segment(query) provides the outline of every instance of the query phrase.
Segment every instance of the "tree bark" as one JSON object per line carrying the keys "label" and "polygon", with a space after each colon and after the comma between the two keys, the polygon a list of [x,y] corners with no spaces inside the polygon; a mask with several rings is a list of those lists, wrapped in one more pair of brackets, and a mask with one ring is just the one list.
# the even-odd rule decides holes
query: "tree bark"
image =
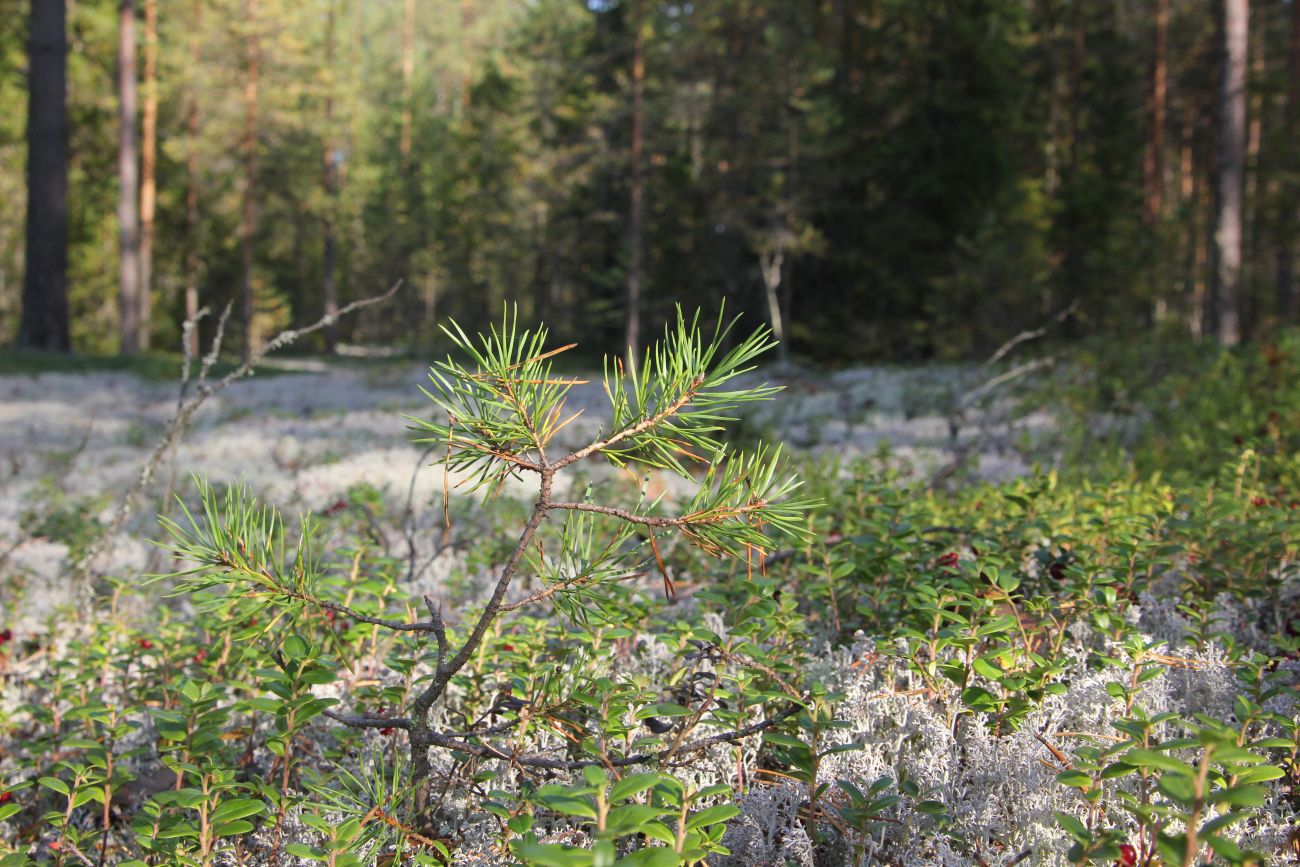
{"label": "tree bark", "polygon": [[67,49],[65,0],[31,0],[29,27],[29,88],[27,130],[27,188],[24,280],[18,344],[24,348],[64,352],[70,351],[67,291],[68,179],[68,142],[66,66]]}
{"label": "tree bark", "polygon": [[1215,299],[1218,340],[1224,345],[1235,345],[1241,341],[1241,280],[1245,145],[1246,131],[1246,92],[1248,37],[1248,0],[1224,0],[1224,54],[1220,98],[1218,218],[1215,239],[1218,254]]}
{"label": "tree bark", "polygon": [[779,294],[782,278],[782,270],[786,252],[778,245],[773,250],[760,254],[760,268],[765,290],[765,296],[773,338],[777,341],[777,345],[779,362],[783,365],[788,362],[789,355]]}
{"label": "tree bark", "polygon": [[152,253],[155,230],[158,92],[157,69],[158,47],[157,22],[157,0],[145,0],[145,32],[143,74],[144,92],[142,119],[140,209],[140,243],[138,260],[140,347],[147,350],[151,344]]}
{"label": "tree bark", "polygon": [[253,352],[254,331],[253,262],[253,239],[255,228],[255,197],[257,126],[257,100],[260,60],[260,49],[256,27],[257,0],[244,0],[245,26],[249,29],[246,41],[246,73],[244,93],[245,113],[245,125],[242,145],[244,169],[240,231],[241,253],[241,293],[240,304],[243,335],[242,351],[244,364],[249,362]]}
{"label": "tree bark", "polygon": [[139,286],[139,155],[137,133],[136,9],[134,0],[119,0],[118,52],[119,124],[118,177],[119,182],[117,212],[119,227],[119,298],[120,352],[127,355],[135,354],[142,347],[141,332]]}
{"label": "tree bark", "polygon": [[1149,225],[1154,227],[1158,222],[1163,210],[1164,138],[1168,103],[1167,86],[1167,40],[1169,15],[1168,0],[1156,0],[1153,67],[1151,83],[1150,124],[1145,163],[1147,185],[1146,206],[1146,217]]}
{"label": "tree bark", "polygon": [[1071,104],[1069,118],[1069,144],[1071,160],[1077,159],[1076,154],[1083,100],[1086,54],[1086,0],[1073,0],[1073,25],[1070,68],[1070,92]]}
{"label": "tree bark", "polygon": [[[188,86],[186,117],[187,143],[186,166],[186,208],[185,233],[186,245],[184,264],[185,298],[185,317],[190,320],[197,316],[199,305],[199,232],[198,167],[199,109],[197,75],[193,75]],[[200,48],[199,34],[201,27],[203,0],[193,0],[194,21],[189,46],[191,62],[197,62]],[[190,331],[188,351],[192,357],[199,357],[199,335],[196,327]]]}
{"label": "tree bark", "polygon": [[1162,278],[1164,262],[1162,236],[1164,177],[1164,139],[1168,100],[1167,69],[1168,0],[1156,0],[1154,19],[1154,44],[1149,113],[1149,129],[1144,164],[1146,191],[1144,216],[1151,248],[1149,263],[1153,301],[1153,319],[1157,324],[1167,318],[1168,304]]}
{"label": "tree bark", "polygon": [[1290,0],[1290,30],[1285,122],[1287,131],[1287,140],[1292,143],[1286,158],[1286,166],[1290,171],[1285,187],[1289,192],[1288,200],[1294,204],[1289,213],[1283,215],[1283,233],[1278,247],[1276,285],[1276,306],[1279,319],[1285,322],[1295,319],[1297,311],[1294,270],[1295,249],[1300,238],[1300,149],[1296,145],[1300,132],[1300,0]]}
{"label": "tree bark", "polygon": [[[323,167],[323,185],[326,196],[323,226],[323,281],[322,285],[324,314],[327,318],[337,315],[336,260],[334,226],[338,187],[338,161],[341,155],[338,149],[334,132],[334,68],[336,11],[334,0],[330,0],[327,12],[325,54],[327,88],[324,103],[325,122],[326,128]],[[334,355],[337,349],[337,325],[331,320],[324,330],[327,354]],[[404,126],[404,133],[409,136],[409,129]],[[409,125],[409,116],[405,119]]]}
{"label": "tree bark", "polygon": [[625,343],[630,364],[635,368],[638,358],[641,295],[643,278],[643,252],[644,240],[643,217],[643,169],[642,165],[644,128],[644,75],[643,0],[631,0],[632,51],[631,78],[632,88],[632,124],[630,146],[630,199],[628,233],[629,247],[629,260],[625,299]]}

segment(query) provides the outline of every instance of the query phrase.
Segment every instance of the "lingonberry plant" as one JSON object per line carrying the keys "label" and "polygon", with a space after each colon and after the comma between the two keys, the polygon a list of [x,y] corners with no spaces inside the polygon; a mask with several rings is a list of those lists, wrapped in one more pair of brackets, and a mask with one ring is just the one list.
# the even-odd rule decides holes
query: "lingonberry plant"
{"label": "lingonberry plant", "polygon": [[[615,626],[624,609],[611,587],[648,574],[658,574],[668,597],[676,591],[661,554],[662,536],[675,533],[713,557],[748,559],[773,548],[772,535],[801,540],[810,500],[797,497],[798,481],[782,472],[780,449],[730,450],[719,436],[735,405],[769,398],[777,389],[735,383],[772,344],[764,330],[728,345],[731,326],[720,323],[710,334],[682,313],[636,369],[616,359],[606,363],[603,386],[611,407],[611,426],[578,448],[556,449],[557,436],[575,419],[565,400],[580,381],[556,374],[551,361],[567,347],[548,350],[546,329],[521,330],[511,315],[488,335],[473,339],[454,325],[446,331],[458,353],[432,366],[427,394],[434,406],[432,417],[411,419],[418,439],[438,452],[448,492],[453,485],[493,496],[507,483],[528,481],[534,493],[532,507],[482,606],[453,620],[434,596],[425,596],[420,617],[361,610],[337,599],[322,583],[330,569],[309,516],[293,541],[277,511],[256,503],[242,486],[229,487],[223,496],[200,480],[202,509],[177,521],[163,519],[169,551],[185,565],[174,577],[174,593],[195,594],[206,605],[225,605],[233,597],[262,609],[260,633],[275,642],[281,672],[264,672],[269,681],[317,684],[334,680],[333,664],[317,661],[322,651],[294,634],[296,621],[321,614],[375,627],[403,640],[388,657],[392,668],[414,678],[403,706],[384,712],[341,709],[297,689],[271,687],[285,702],[276,710],[286,733],[321,713],[348,727],[404,732],[409,741],[411,773],[417,782],[429,777],[431,748],[553,772],[597,765],[613,771],[742,739],[795,715],[801,694],[792,688],[778,701],[758,702],[723,730],[695,740],[648,747],[626,737],[620,746],[606,741],[578,756],[531,753],[507,742],[535,708],[521,698],[504,696],[490,710],[509,719],[450,728],[437,723],[435,712],[471,661],[480,664],[485,641],[504,614],[552,606],[581,630]],[[671,472],[696,485],[694,494],[673,506],[644,496],[632,506],[600,501],[568,484],[564,476],[590,459],[603,459],[618,468],[648,467]],[[582,699],[596,705],[627,704],[618,684],[608,680]],[[288,763],[292,739],[278,741]],[[573,696],[558,696],[552,706],[569,705]]]}

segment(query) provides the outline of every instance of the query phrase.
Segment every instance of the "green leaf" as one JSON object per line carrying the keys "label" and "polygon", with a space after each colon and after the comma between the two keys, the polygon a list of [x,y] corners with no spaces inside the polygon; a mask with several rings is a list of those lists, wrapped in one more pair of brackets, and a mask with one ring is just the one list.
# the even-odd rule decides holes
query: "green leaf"
{"label": "green leaf", "polygon": [[38,781],[39,784],[60,794],[66,797],[70,795],[70,789],[62,780],[54,777],[41,777]]}
{"label": "green leaf", "polygon": [[1190,765],[1164,753],[1145,749],[1133,749],[1123,754],[1122,760],[1139,768],[1166,770],[1190,778],[1195,777],[1196,773],[1195,769]]}
{"label": "green leaf", "polygon": [[543,844],[521,840],[512,840],[510,846],[515,855],[527,864],[539,867],[592,867],[593,857],[591,852],[557,844]]}
{"label": "green leaf", "polygon": [[217,823],[235,819],[239,819],[262,813],[265,809],[265,804],[261,799],[245,798],[235,798],[221,803],[213,812],[210,818],[210,822]]}
{"label": "green leaf", "polygon": [[690,816],[686,823],[687,830],[692,830],[706,826],[725,822],[740,814],[739,808],[730,804],[720,804],[708,808]]}
{"label": "green leaf", "polygon": [[649,847],[637,851],[621,859],[617,862],[617,867],[677,867],[681,862],[674,850],[664,847]]}
{"label": "green leaf", "polygon": [[1259,785],[1243,785],[1212,792],[1206,800],[1210,803],[1219,804],[1225,804],[1235,807],[1260,807],[1267,801],[1267,794],[1265,788]]}
{"label": "green leaf", "polygon": [[1084,824],[1075,816],[1057,811],[1054,814],[1059,825],[1080,844],[1086,845],[1091,841],[1091,836]]}
{"label": "green leaf", "polygon": [[661,774],[653,772],[645,772],[626,776],[612,785],[609,790],[608,797],[611,802],[617,802],[622,801],[653,787],[659,782]]}
{"label": "green leaf", "polygon": [[214,830],[217,836],[222,837],[226,837],[240,835],[248,833],[254,830],[254,825],[246,820],[238,819],[221,823],[214,823]]}
{"label": "green leaf", "polygon": [[290,843],[285,845],[286,852],[296,857],[311,861],[325,862],[328,858],[327,854],[323,851],[301,843]]}
{"label": "green leaf", "polygon": [[1075,770],[1068,770],[1058,774],[1056,780],[1060,783],[1070,787],[1082,789],[1088,789],[1092,787],[1093,783],[1093,779],[1089,774]]}

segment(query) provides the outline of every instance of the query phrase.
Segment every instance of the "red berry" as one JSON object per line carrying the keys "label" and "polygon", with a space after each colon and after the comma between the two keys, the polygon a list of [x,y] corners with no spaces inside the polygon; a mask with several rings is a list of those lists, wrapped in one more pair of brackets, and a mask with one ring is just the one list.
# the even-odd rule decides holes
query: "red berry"
{"label": "red berry", "polygon": [[138,645],[141,649],[145,650],[149,650],[153,648],[153,645],[150,639],[143,638],[138,640]]}
{"label": "red berry", "polygon": [[0,645],[12,640],[12,630],[6,628],[0,631]]}
{"label": "red berry", "polygon": [[1116,864],[1120,867],[1136,867],[1137,861],[1137,850],[1130,844],[1125,843],[1119,845],[1120,853],[1120,857]]}
{"label": "red berry", "polygon": [[207,655],[207,651],[204,649],[199,649],[196,653],[194,657],[194,661],[200,663],[206,659]]}
{"label": "red berry", "polygon": [[7,803],[12,801],[13,796],[11,791],[6,791],[0,794],[0,804]]}
{"label": "red berry", "polygon": [[959,561],[959,555],[955,552],[949,552],[940,557],[937,562],[941,567],[950,568],[955,567]]}
{"label": "red berry", "polygon": [[395,728],[391,727],[380,728],[379,733],[382,735],[387,736],[393,734]]}
{"label": "red berry", "polygon": [[1052,578],[1057,581],[1064,580],[1065,576],[1065,565],[1057,560],[1049,566],[1049,573]]}
{"label": "red berry", "polygon": [[511,644],[502,644],[502,650],[506,652],[513,652],[515,647]]}
{"label": "red berry", "polygon": [[1268,501],[1265,497],[1257,496],[1253,498],[1252,503],[1255,507],[1263,507],[1268,505]]}

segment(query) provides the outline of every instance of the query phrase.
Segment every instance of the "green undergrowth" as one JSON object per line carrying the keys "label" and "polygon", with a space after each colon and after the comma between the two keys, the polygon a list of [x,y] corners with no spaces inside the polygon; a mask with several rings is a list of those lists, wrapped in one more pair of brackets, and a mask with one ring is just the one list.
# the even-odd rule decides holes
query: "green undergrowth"
{"label": "green undergrowth", "polygon": [[[1139,425],[1163,426],[1163,438],[1142,440],[1128,458],[945,492],[928,491],[867,461],[785,463],[803,487],[781,487],[769,452],[731,459],[710,437],[713,412],[601,453],[629,471],[598,482],[583,474],[569,496],[607,510],[557,513],[523,552],[512,605],[483,620],[498,571],[532,509],[502,495],[453,509],[453,562],[427,600],[410,580],[412,556],[398,532],[411,518],[377,491],[358,488],[317,516],[283,516],[241,486],[212,480],[184,496],[189,512],[159,534],[180,573],[143,588],[137,576],[117,576],[92,607],[60,617],[45,634],[5,641],[0,863],[260,864],[290,857],[328,864],[517,863],[559,865],[724,863],[757,793],[780,786],[797,793],[787,835],[804,834],[821,864],[927,863],[919,852],[950,851],[976,864],[1017,857],[1010,841],[969,825],[958,797],[899,769],[865,778],[852,769],[876,726],[845,698],[857,678],[936,717],[957,743],[1023,744],[1028,737],[1055,779],[1038,797],[1051,808],[1050,828],[1019,842],[1023,863],[1170,865],[1281,863],[1263,842],[1300,812],[1300,716],[1296,700],[1300,468],[1293,441],[1294,386],[1273,376],[1296,349],[1286,342],[1283,362],[1258,347],[1191,365],[1205,380],[1194,398],[1178,368],[1127,393]],[[488,494],[526,472],[537,442],[562,421],[559,376],[541,363],[544,345],[508,328],[442,369],[433,391],[455,423],[421,423],[422,435],[475,441],[458,466]],[[656,373],[613,402],[616,424],[634,428],[699,385],[726,382],[728,358],[684,323]],[[1228,671],[1231,712],[1169,706],[1159,685],[1211,668]],[[1040,711],[1070,701],[1076,684],[1091,676],[1106,684],[1093,726],[1080,732],[1048,728]],[[640,479],[677,464],[705,493],[655,502],[642,497]],[[1120,397],[1085,377],[1062,400],[1114,413]],[[447,688],[430,710],[433,739],[414,751],[422,696],[446,672]],[[145,620],[130,615],[132,598],[180,591]],[[1073,445],[1112,452],[1120,441],[1072,428]],[[439,501],[423,531],[443,533]],[[826,679],[827,659],[853,657]],[[472,648],[458,668],[448,662],[458,647]],[[687,453],[713,461],[692,470]]]}

